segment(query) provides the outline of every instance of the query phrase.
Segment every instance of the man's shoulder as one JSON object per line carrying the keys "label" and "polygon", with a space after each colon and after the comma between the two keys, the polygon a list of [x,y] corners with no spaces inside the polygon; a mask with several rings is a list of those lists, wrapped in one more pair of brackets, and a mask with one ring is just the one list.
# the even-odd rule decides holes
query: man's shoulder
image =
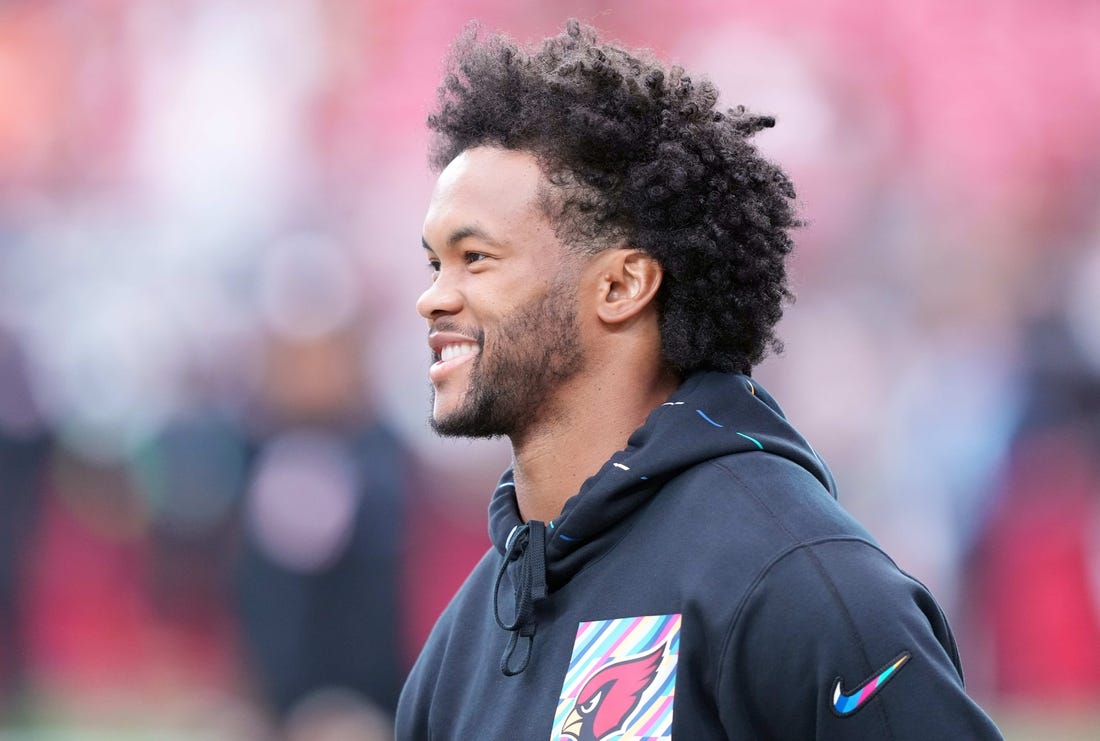
{"label": "man's shoulder", "polygon": [[809,471],[790,459],[764,452],[729,454],[694,466],[667,482],[658,499],[665,506],[677,508],[678,516],[692,519],[694,526],[705,530],[720,529],[728,532],[764,534],[771,543],[791,545],[824,537],[850,537],[874,543],[868,532],[840,504],[830,491]]}

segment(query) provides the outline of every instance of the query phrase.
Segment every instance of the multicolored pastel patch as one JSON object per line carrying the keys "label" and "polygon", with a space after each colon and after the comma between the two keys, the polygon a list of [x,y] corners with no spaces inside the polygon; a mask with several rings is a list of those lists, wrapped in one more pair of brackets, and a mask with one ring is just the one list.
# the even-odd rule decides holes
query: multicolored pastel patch
{"label": "multicolored pastel patch", "polygon": [[572,654],[555,715],[551,741],[582,737],[578,730],[582,725],[597,738],[671,740],[675,683],[680,639],[681,614],[630,617],[579,623]]}

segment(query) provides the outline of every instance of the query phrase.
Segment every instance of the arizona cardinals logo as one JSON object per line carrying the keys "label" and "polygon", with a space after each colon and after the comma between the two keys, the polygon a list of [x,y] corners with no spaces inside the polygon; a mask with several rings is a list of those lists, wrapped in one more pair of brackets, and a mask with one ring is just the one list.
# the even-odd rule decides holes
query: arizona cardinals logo
{"label": "arizona cardinals logo", "polygon": [[567,715],[561,734],[576,741],[598,741],[621,729],[624,723],[637,706],[645,690],[653,683],[664,655],[665,645],[663,644],[651,652],[611,664],[597,671],[586,683],[577,696],[573,710]]}

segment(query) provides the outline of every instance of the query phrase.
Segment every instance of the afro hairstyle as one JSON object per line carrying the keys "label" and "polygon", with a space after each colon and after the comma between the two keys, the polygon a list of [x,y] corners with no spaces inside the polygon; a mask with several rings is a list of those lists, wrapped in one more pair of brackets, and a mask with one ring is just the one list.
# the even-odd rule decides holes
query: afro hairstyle
{"label": "afro hairstyle", "polygon": [[794,210],[795,191],[787,175],[747,141],[754,133],[774,125],[774,117],[750,114],[742,107],[718,111],[716,87],[707,80],[694,81],[681,67],[668,67],[641,52],[628,51],[600,41],[595,30],[571,19],[562,33],[527,51],[503,35],[481,36],[473,24],[455,42],[438,95],[438,105],[427,121],[432,132],[431,165],[439,171],[464,150],[485,145],[527,151],[537,157],[547,177],[551,195],[542,203],[563,242],[580,252],[594,252],[613,246],[636,248],[656,259],[664,273],[656,299],[663,362],[682,377],[701,369],[747,373],[770,352],[782,350],[774,330],[791,295],[787,285],[786,258],[793,247],[789,231],[800,224]]}

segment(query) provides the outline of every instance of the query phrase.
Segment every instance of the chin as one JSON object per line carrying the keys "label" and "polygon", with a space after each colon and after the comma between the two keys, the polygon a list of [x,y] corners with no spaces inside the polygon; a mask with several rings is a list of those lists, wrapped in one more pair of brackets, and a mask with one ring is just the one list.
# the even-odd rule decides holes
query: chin
{"label": "chin", "polygon": [[510,428],[502,425],[491,417],[477,414],[477,410],[460,408],[447,414],[433,413],[430,420],[431,427],[439,435],[443,437],[458,437],[488,439],[511,436]]}
{"label": "chin", "polygon": [[463,411],[461,404],[441,404],[438,399],[429,418],[429,422],[433,430],[442,437],[457,437],[474,436],[469,433],[470,423]]}
{"label": "chin", "polygon": [[456,398],[450,394],[440,393],[435,396],[430,419],[433,426],[449,426],[457,419],[463,417],[464,406],[461,398]]}

